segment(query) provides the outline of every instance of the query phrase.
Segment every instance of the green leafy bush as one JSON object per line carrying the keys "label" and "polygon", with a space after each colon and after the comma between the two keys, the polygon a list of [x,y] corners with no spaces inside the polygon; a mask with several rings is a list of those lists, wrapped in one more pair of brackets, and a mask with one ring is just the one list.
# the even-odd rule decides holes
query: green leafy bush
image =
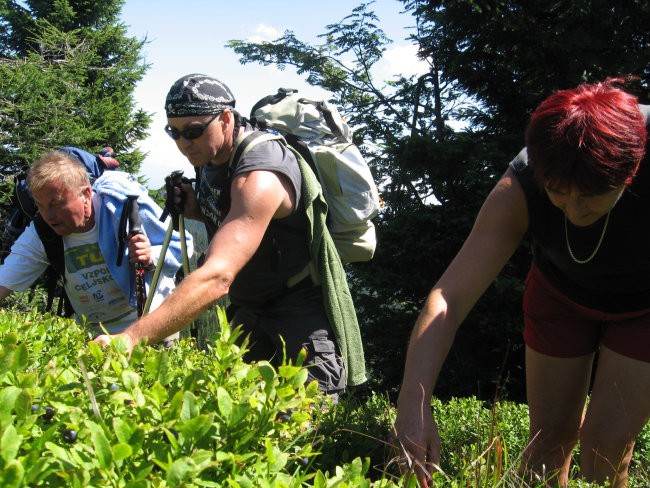
{"label": "green leafy bush", "polygon": [[224,486],[331,486],[336,479],[340,486],[371,486],[364,476],[369,466],[358,459],[327,474],[310,468],[311,461],[317,454],[312,447],[311,411],[328,407],[314,383],[305,385],[306,371],[298,364],[285,364],[276,369],[264,361],[253,365],[242,362],[242,349],[234,344],[239,332],[230,330],[224,320],[220,336],[203,352],[186,340],[168,351],[137,345],[130,357],[124,354],[124,345],[116,341],[107,350],[88,342],[85,333],[71,321],[29,314],[3,313],[0,317],[0,485],[4,487],[35,486],[195,487]]}
{"label": "green leafy bush", "polygon": [[391,468],[390,460],[394,453],[394,445],[389,435],[396,417],[396,411],[385,395],[372,394],[365,398],[358,398],[354,396],[342,396],[337,407],[323,411],[319,417],[314,429],[317,435],[315,442],[321,453],[314,461],[314,466],[325,471],[330,471],[342,463],[352,462],[355,458],[368,458],[370,465],[369,476],[374,479],[399,478],[399,472]]}

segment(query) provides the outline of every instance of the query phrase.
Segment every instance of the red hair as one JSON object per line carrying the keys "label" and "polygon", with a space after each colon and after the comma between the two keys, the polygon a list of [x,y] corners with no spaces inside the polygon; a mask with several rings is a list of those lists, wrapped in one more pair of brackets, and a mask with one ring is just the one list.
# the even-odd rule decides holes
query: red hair
{"label": "red hair", "polygon": [[558,91],[543,101],[533,113],[525,133],[525,137],[530,166],[538,185],[542,188],[549,185],[561,188],[575,184],[584,193],[601,194],[621,185],[631,183],[645,152],[647,133],[644,117],[638,108],[638,99],[613,85],[623,83],[623,79],[608,79],[603,82],[581,85],[573,89]]}

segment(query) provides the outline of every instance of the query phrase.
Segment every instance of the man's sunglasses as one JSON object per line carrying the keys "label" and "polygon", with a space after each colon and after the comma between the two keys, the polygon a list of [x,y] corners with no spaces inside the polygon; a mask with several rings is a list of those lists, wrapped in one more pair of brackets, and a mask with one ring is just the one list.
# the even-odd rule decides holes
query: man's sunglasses
{"label": "man's sunglasses", "polygon": [[181,130],[178,129],[169,125],[165,125],[165,131],[173,140],[177,140],[182,137],[188,140],[192,140],[201,137],[205,130],[222,112],[217,112],[219,113],[214,114],[211,119],[207,122],[202,124],[196,125],[192,125]]}

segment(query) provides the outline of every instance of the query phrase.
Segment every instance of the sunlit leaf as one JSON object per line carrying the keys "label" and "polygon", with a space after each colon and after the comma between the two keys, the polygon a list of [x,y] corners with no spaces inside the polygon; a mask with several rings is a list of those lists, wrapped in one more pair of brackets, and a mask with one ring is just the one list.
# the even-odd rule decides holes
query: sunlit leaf
{"label": "sunlit leaf", "polygon": [[112,452],[110,444],[104,432],[99,425],[87,419],[86,425],[89,429],[94,450],[100,467],[104,469],[108,469],[112,462]]}
{"label": "sunlit leaf", "polygon": [[112,448],[113,459],[118,460],[122,460],[127,458],[132,455],[133,451],[132,447],[126,443],[121,442],[114,445]]}
{"label": "sunlit leaf", "polygon": [[12,369],[15,371],[22,371],[27,367],[28,363],[28,353],[26,345],[23,343],[19,344],[14,351]]}
{"label": "sunlit leaf", "polygon": [[23,483],[25,472],[23,465],[17,460],[12,460],[6,464],[0,473],[0,485],[4,488],[16,488],[24,486]]}
{"label": "sunlit leaf", "polygon": [[31,415],[32,413],[31,409],[33,400],[31,394],[26,390],[22,390],[16,399],[14,406],[15,411],[17,419],[24,419]]}
{"label": "sunlit leaf", "polygon": [[183,395],[183,400],[181,413],[180,417],[183,422],[186,422],[197,415],[198,415],[199,411],[197,404],[196,398],[193,393],[189,391],[185,391]]}
{"label": "sunlit leaf", "polygon": [[21,444],[22,436],[19,435],[13,425],[10,424],[4,431],[0,440],[0,455],[5,462],[9,462],[15,459]]}
{"label": "sunlit leaf", "polygon": [[128,420],[122,419],[121,417],[117,417],[113,419],[113,428],[116,436],[118,440],[122,443],[128,443],[131,438],[133,432],[133,428]]}
{"label": "sunlit leaf", "polygon": [[140,385],[140,376],[136,373],[132,371],[124,370],[121,377],[124,386],[127,391],[131,391],[135,388]]}
{"label": "sunlit leaf", "polygon": [[182,486],[187,480],[189,480],[193,473],[195,468],[193,461],[189,458],[181,458],[174,461],[167,473],[166,480],[170,487],[174,488]]}

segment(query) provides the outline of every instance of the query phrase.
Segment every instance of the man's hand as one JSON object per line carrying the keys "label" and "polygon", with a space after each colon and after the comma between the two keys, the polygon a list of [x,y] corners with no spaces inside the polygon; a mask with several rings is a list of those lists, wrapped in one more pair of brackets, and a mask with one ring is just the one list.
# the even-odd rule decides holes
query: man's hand
{"label": "man's hand", "polygon": [[[200,210],[195,191],[190,183],[182,183],[180,188],[178,187],[174,187],[174,201],[177,206],[183,203],[183,213],[184,217],[195,220],[201,221],[203,220],[203,216]],[[184,198],[181,196],[184,195]]]}
{"label": "man's hand", "polygon": [[126,352],[130,355],[135,344],[131,337],[128,333],[123,332],[119,334],[113,335],[101,335],[96,338],[92,341],[99,344],[103,347],[108,347],[113,340],[124,340],[126,345]]}
{"label": "man's hand", "polygon": [[134,264],[138,263],[142,264],[145,269],[150,268],[154,266],[151,244],[147,236],[139,233],[138,234],[134,234],[129,237],[129,261]]}

